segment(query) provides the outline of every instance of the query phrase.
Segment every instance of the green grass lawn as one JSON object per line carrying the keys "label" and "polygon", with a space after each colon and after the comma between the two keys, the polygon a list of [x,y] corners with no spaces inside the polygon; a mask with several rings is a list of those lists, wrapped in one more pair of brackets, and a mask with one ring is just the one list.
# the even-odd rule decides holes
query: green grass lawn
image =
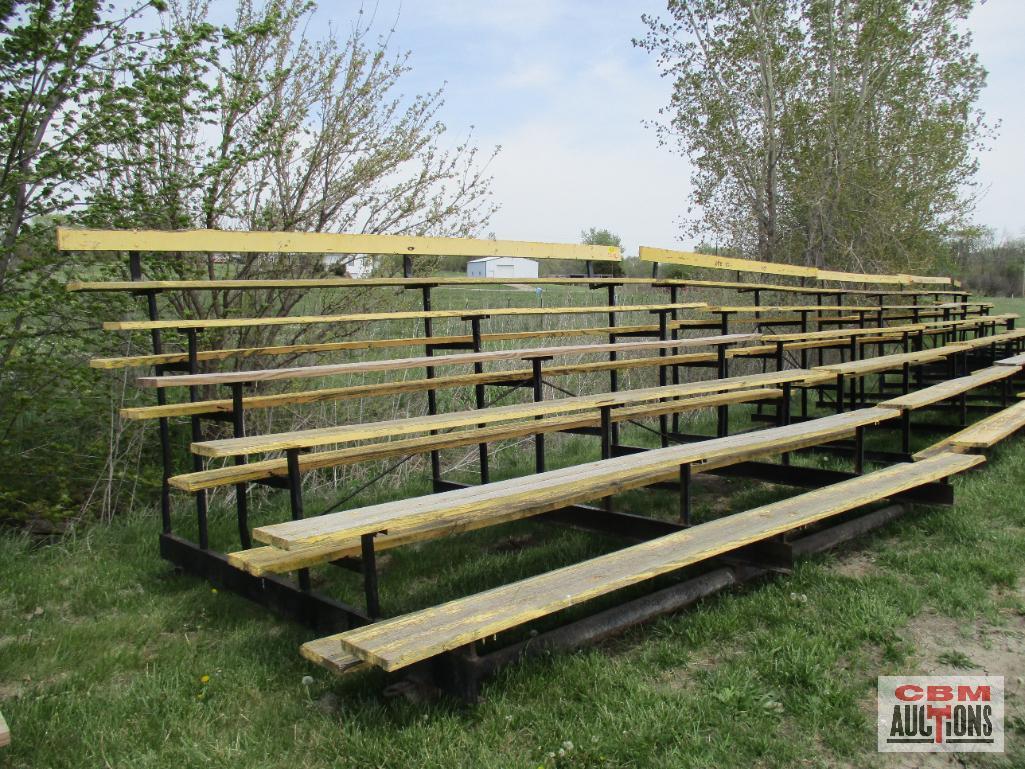
{"label": "green grass lawn", "polygon": [[[900,521],[842,550],[801,562],[794,574],[761,581],[703,602],[691,610],[646,624],[597,647],[528,661],[508,668],[485,686],[483,703],[471,709],[444,698],[382,694],[390,680],[378,671],[338,679],[300,659],[297,647],[314,634],[191,577],[175,573],[156,553],[157,514],[152,510],[73,532],[58,542],[41,544],[15,531],[0,534],[0,707],[13,731],[13,746],[0,750],[0,767],[546,767],[811,767],[890,766],[875,753],[875,681],[878,674],[985,671],[1006,677],[1008,693],[1007,755],[963,754],[963,766],[1016,767],[1025,765],[1025,688],[1025,517],[1020,490],[1025,474],[1025,443],[1018,439],[998,448],[982,469],[954,480],[957,502],[952,508],[916,508]],[[389,615],[425,606],[609,551],[621,542],[526,521],[394,551],[382,559],[382,601]],[[731,480],[699,485],[696,499],[698,520],[736,512],[795,491]],[[643,490],[617,497],[617,507],[645,514],[672,515],[676,500],[669,494]],[[594,440],[552,437],[552,467],[595,458]],[[355,602],[360,593],[356,576],[338,569],[318,569],[318,588]],[[371,488],[348,506],[425,492],[421,472],[396,486]],[[523,446],[498,454],[496,476],[517,475],[532,452]],[[213,510],[213,543],[231,547],[233,520],[219,505]],[[282,518],[281,493],[262,500],[254,523]],[[650,442],[651,436],[631,427],[630,442]],[[997,311],[1025,309],[1017,300],[1001,302]],[[181,509],[175,519],[188,535],[188,510]],[[308,502],[311,513],[327,504],[327,498]],[[473,480],[468,468],[449,477]]]}
{"label": "green grass lawn", "polygon": [[[958,502],[953,508],[922,508],[853,548],[803,562],[793,575],[764,581],[704,602],[695,609],[648,624],[599,647],[515,664],[485,687],[483,705],[470,709],[443,698],[420,701],[381,695],[387,680],[379,672],[339,679],[300,660],[296,647],[312,635],[242,600],[172,570],[155,556],[155,515],[131,517],[42,546],[13,533],[0,539],[0,706],[14,730],[14,745],[0,755],[1,767],[155,766],[704,767],[877,765],[873,732],[875,675],[982,665],[967,637],[949,628],[986,628],[989,639],[1025,631],[1025,513],[1015,492],[1025,474],[1025,448],[1010,442],[981,470],[955,481]],[[607,551],[616,544],[582,534],[525,522],[393,552],[383,569],[385,607],[393,613]],[[966,758],[970,766],[1019,766],[1025,761],[1020,658],[1015,669],[988,671],[1007,676],[1011,711],[1007,756]],[[732,512],[790,492],[737,481],[700,494],[702,517]],[[660,514],[673,509],[670,496],[642,490],[619,499],[625,509]],[[922,658],[917,626],[922,617],[951,619],[926,660]],[[565,446],[564,460],[578,461],[591,451],[578,440]],[[355,578],[332,569],[330,577],[356,593]],[[215,524],[230,531],[229,515],[221,513]]]}

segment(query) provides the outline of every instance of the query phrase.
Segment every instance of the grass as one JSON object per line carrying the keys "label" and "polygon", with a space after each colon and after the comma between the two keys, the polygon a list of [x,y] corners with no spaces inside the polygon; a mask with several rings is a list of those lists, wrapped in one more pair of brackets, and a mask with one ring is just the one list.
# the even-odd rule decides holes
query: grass
{"label": "grass", "polygon": [[[470,710],[443,699],[416,703],[382,696],[383,673],[337,679],[302,662],[295,650],[310,633],[188,576],[178,575],[155,557],[154,516],[134,516],[42,546],[13,533],[0,540],[1,706],[14,730],[14,745],[0,756],[1,767],[147,766],[367,766],[726,767],[858,764],[871,759],[874,746],[872,711],[875,675],[907,671],[915,653],[908,622],[925,610],[966,622],[1004,622],[1007,613],[1025,613],[1018,580],[1025,569],[1025,514],[1010,493],[1025,473],[1025,449],[1014,443],[996,452],[985,470],[956,480],[957,506],[920,510],[856,546],[874,558],[873,569],[856,577],[835,571],[836,554],[804,561],[794,573],[706,601],[693,611],[655,621],[597,648],[534,660],[509,668],[486,687],[484,704]],[[615,542],[525,522],[393,552],[383,572],[387,610],[403,611],[604,552]],[[728,497],[702,494],[701,516],[731,512],[779,495],[774,489],[734,482]],[[639,491],[622,497],[623,508],[659,514],[673,509],[669,495]],[[1012,766],[1024,759],[1018,734],[1010,735],[1008,755],[970,765]],[[572,438],[558,455],[566,462],[588,459],[591,446]],[[354,577],[331,569],[334,586],[356,595]],[[228,514],[216,519],[218,537],[231,531]]]}
{"label": "grass", "polygon": [[[919,663],[915,623],[925,614],[949,618],[960,625],[1017,626],[1025,614],[1025,515],[1016,493],[1025,474],[1025,444],[1014,440],[997,449],[982,470],[955,480],[956,506],[919,509],[848,550],[803,561],[792,575],[766,580],[705,601],[692,610],[647,624],[598,647],[528,661],[508,668],[485,687],[483,704],[470,710],[443,698],[419,701],[381,696],[388,679],[378,672],[338,679],[298,658],[297,647],[313,635],[241,599],[174,571],[156,556],[157,515],[151,511],[75,532],[45,545],[13,531],[0,535],[0,706],[13,730],[14,744],[0,753],[0,767],[537,767],[766,767],[875,765],[874,693],[876,675],[913,672]],[[587,558],[620,546],[615,540],[522,522],[390,552],[382,569],[382,600],[387,613],[398,613]],[[698,520],[724,515],[794,492],[732,480],[696,494]],[[1019,706],[1009,720],[1006,756],[963,755],[965,766],[1011,767],[1025,765],[1025,720]],[[642,490],[616,498],[623,509],[671,516],[676,500],[668,494]],[[595,458],[594,440],[552,436],[552,467]],[[316,570],[321,589],[355,602],[360,594],[355,576],[338,569]],[[351,502],[351,506],[424,492],[423,480],[412,475],[399,487],[375,487]],[[530,451],[500,452],[494,468],[498,477],[522,474]],[[231,514],[219,506],[213,513],[213,543],[228,548],[233,539]],[[937,655],[954,673],[972,663],[973,653],[955,646]],[[260,501],[258,522],[282,517],[279,494]],[[871,569],[838,568],[843,556],[871,559]],[[630,442],[648,442],[652,436],[630,427]],[[188,535],[188,510],[176,514],[179,530]],[[990,672],[1012,677],[1021,673],[1019,668]],[[331,500],[310,500],[311,512]],[[451,477],[472,481],[469,469]]]}

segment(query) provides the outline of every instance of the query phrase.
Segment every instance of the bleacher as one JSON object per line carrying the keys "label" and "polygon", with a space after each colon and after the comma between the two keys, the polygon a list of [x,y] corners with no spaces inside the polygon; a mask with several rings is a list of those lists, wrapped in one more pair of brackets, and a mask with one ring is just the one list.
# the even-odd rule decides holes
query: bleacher
{"label": "bleacher", "polygon": [[[61,249],[127,253],[129,281],[71,281],[67,290],[127,292],[145,299],[140,316],[106,321],[106,333],[148,336],[153,349],[93,359],[95,368],[139,370],[136,382],[157,404],[125,406],[125,420],[157,423],[162,455],[161,556],[321,633],[301,649],[303,656],[336,672],[408,669],[452,693],[474,700],[480,681],[504,663],[543,649],[572,647],[689,603],[717,589],[792,567],[793,559],[884,523],[909,504],[951,504],[950,477],[984,462],[981,453],[1025,425],[1022,403],[1009,405],[1010,389],[1025,363],[1014,314],[990,315],[991,308],[945,277],[849,273],[641,247],[640,256],[654,265],[651,278],[596,276],[595,263],[620,260],[618,248],[464,239],[295,233],[98,231],[61,229],[57,241]],[[379,552],[528,520],[537,526],[570,526],[621,539],[620,550],[390,619],[380,597]],[[401,254],[403,275],[364,278],[147,280],[147,261],[180,252],[293,254],[297,260],[324,254]],[[438,308],[438,293],[448,287],[470,289],[507,283],[501,279],[414,276],[414,259],[433,255],[578,260],[583,274],[514,280],[529,287],[572,287],[577,302],[530,307],[531,291],[515,305]],[[417,291],[420,307],[386,299],[371,311],[277,316],[173,317],[167,297],[210,291]],[[432,494],[306,516],[308,479],[347,468],[425,456]],[[693,520],[694,475],[743,477],[806,491],[784,500],[711,520]],[[543,632],[530,643],[494,639],[562,610],[675,574],[674,585]],[[335,564],[360,573],[365,607],[313,591],[310,571]],[[222,550],[211,546],[208,494],[231,489],[239,546]],[[618,494],[672,490],[680,498],[674,519],[623,510]],[[492,480],[496,447],[521,441],[534,444],[529,474]],[[548,437],[567,435],[593,440],[594,459],[550,470]],[[445,470],[446,451],[475,448],[478,483],[467,484]],[[736,280],[658,277],[660,263],[735,274]],[[288,344],[246,345],[247,329],[293,328]],[[180,493],[194,497],[195,538],[177,532]],[[281,492],[287,493],[289,519],[250,525]],[[957,424],[916,424],[911,415],[927,410],[958,413]],[[848,471],[791,459],[838,453],[849,458]],[[865,449],[867,433],[899,436],[900,450]],[[955,432],[912,454],[914,436],[939,429]],[[303,332],[326,327],[336,339],[304,341]],[[750,304],[723,302],[726,292],[755,300]],[[187,453],[176,438],[179,422],[189,435]]]}

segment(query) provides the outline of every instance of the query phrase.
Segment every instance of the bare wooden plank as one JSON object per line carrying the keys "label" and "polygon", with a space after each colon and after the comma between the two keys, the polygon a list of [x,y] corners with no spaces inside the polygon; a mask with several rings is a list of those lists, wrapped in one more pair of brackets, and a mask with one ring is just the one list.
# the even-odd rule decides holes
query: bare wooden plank
{"label": "bare wooden plank", "polygon": [[901,464],[788,499],[698,525],[692,528],[494,589],[329,637],[338,642],[342,649],[391,672],[421,660],[629,586],[863,506],[968,469],[984,461],[983,457],[943,454],[923,462]]}
{"label": "bare wooden plank", "polygon": [[946,437],[914,455],[914,459],[919,460],[929,458],[945,451],[975,451],[990,448],[1025,427],[1025,402],[1020,402],[996,413],[990,415],[958,432]]}
{"label": "bare wooden plank", "polygon": [[701,309],[706,306],[703,302],[689,303],[603,306],[591,305],[564,307],[517,307],[450,310],[378,312],[331,315],[248,318],[185,319],[148,321],[122,321],[104,322],[103,330],[129,330],[229,328],[282,325],[306,325],[330,323],[359,323],[383,321],[461,318],[474,316],[491,317],[550,315],[596,314],[658,311],[667,310]]}
{"label": "bare wooden plank", "polygon": [[385,530],[395,535],[430,521],[457,524],[483,518],[495,521],[514,520],[650,484],[674,475],[681,464],[700,463],[703,467],[716,460],[734,463],[757,456],[781,453],[849,434],[857,428],[895,418],[898,412],[891,409],[868,408],[778,427],[583,464],[531,476],[529,485],[518,478],[411,500],[403,500],[303,520],[268,525],[254,529],[253,535],[258,541],[288,550],[350,539],[363,534]]}
{"label": "bare wooden plank", "polygon": [[1005,366],[994,366],[974,372],[969,375],[956,378],[914,391],[907,394],[880,402],[878,406],[903,410],[913,410],[937,403],[1011,376],[1015,373],[1014,368]]}
{"label": "bare wooden plank", "polygon": [[300,651],[301,655],[308,660],[325,668],[336,674],[341,675],[365,669],[370,665],[354,655],[342,651],[340,645],[323,639],[318,639],[303,644]]}
{"label": "bare wooden plank", "polygon": [[793,369],[782,371],[658,387],[572,397],[553,400],[392,420],[356,425],[344,425],[274,434],[198,442],[192,444],[192,452],[203,456],[220,457],[244,455],[297,448],[312,448],[325,445],[466,426],[474,424],[481,425],[524,418],[592,409],[667,398],[770,386],[801,380],[812,373],[806,370]]}
{"label": "bare wooden plank", "polygon": [[431,367],[436,368],[477,363],[504,361],[523,361],[540,356],[560,357],[570,355],[584,355],[694,347],[736,344],[761,339],[758,334],[730,334],[705,337],[661,340],[539,347],[376,360],[307,366],[205,374],[143,377],[136,379],[140,386],[153,388],[183,386],[220,385],[233,383],[289,380]]}
{"label": "bare wooden plank", "polygon": [[618,261],[622,259],[621,248],[605,246],[464,238],[393,235],[257,231],[192,230],[182,231],[147,230],[96,230],[58,227],[57,246],[59,250],[102,251],[256,253],[275,252],[317,254],[386,254],[482,257],[499,256],[538,259],[569,259],[599,261]]}
{"label": "bare wooden plank", "polygon": [[6,721],[1,712],[0,715],[0,747],[5,747],[11,745],[11,734]]}

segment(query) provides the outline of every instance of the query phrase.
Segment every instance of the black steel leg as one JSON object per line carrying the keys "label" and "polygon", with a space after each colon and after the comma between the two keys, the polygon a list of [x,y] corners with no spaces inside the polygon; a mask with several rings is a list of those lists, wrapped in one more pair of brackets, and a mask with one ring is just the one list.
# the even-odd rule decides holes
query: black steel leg
{"label": "black steel leg", "polygon": [[[289,492],[292,520],[302,520],[304,516],[299,458],[300,449],[287,449],[286,456],[289,484]],[[298,569],[298,580],[300,589],[307,592],[310,588],[309,569]]]}
{"label": "black steel leg", "polygon": [[381,615],[378,588],[378,575],[376,563],[376,555],[374,541],[375,533],[361,535],[361,563],[367,612],[368,616],[372,619],[378,619]]}

